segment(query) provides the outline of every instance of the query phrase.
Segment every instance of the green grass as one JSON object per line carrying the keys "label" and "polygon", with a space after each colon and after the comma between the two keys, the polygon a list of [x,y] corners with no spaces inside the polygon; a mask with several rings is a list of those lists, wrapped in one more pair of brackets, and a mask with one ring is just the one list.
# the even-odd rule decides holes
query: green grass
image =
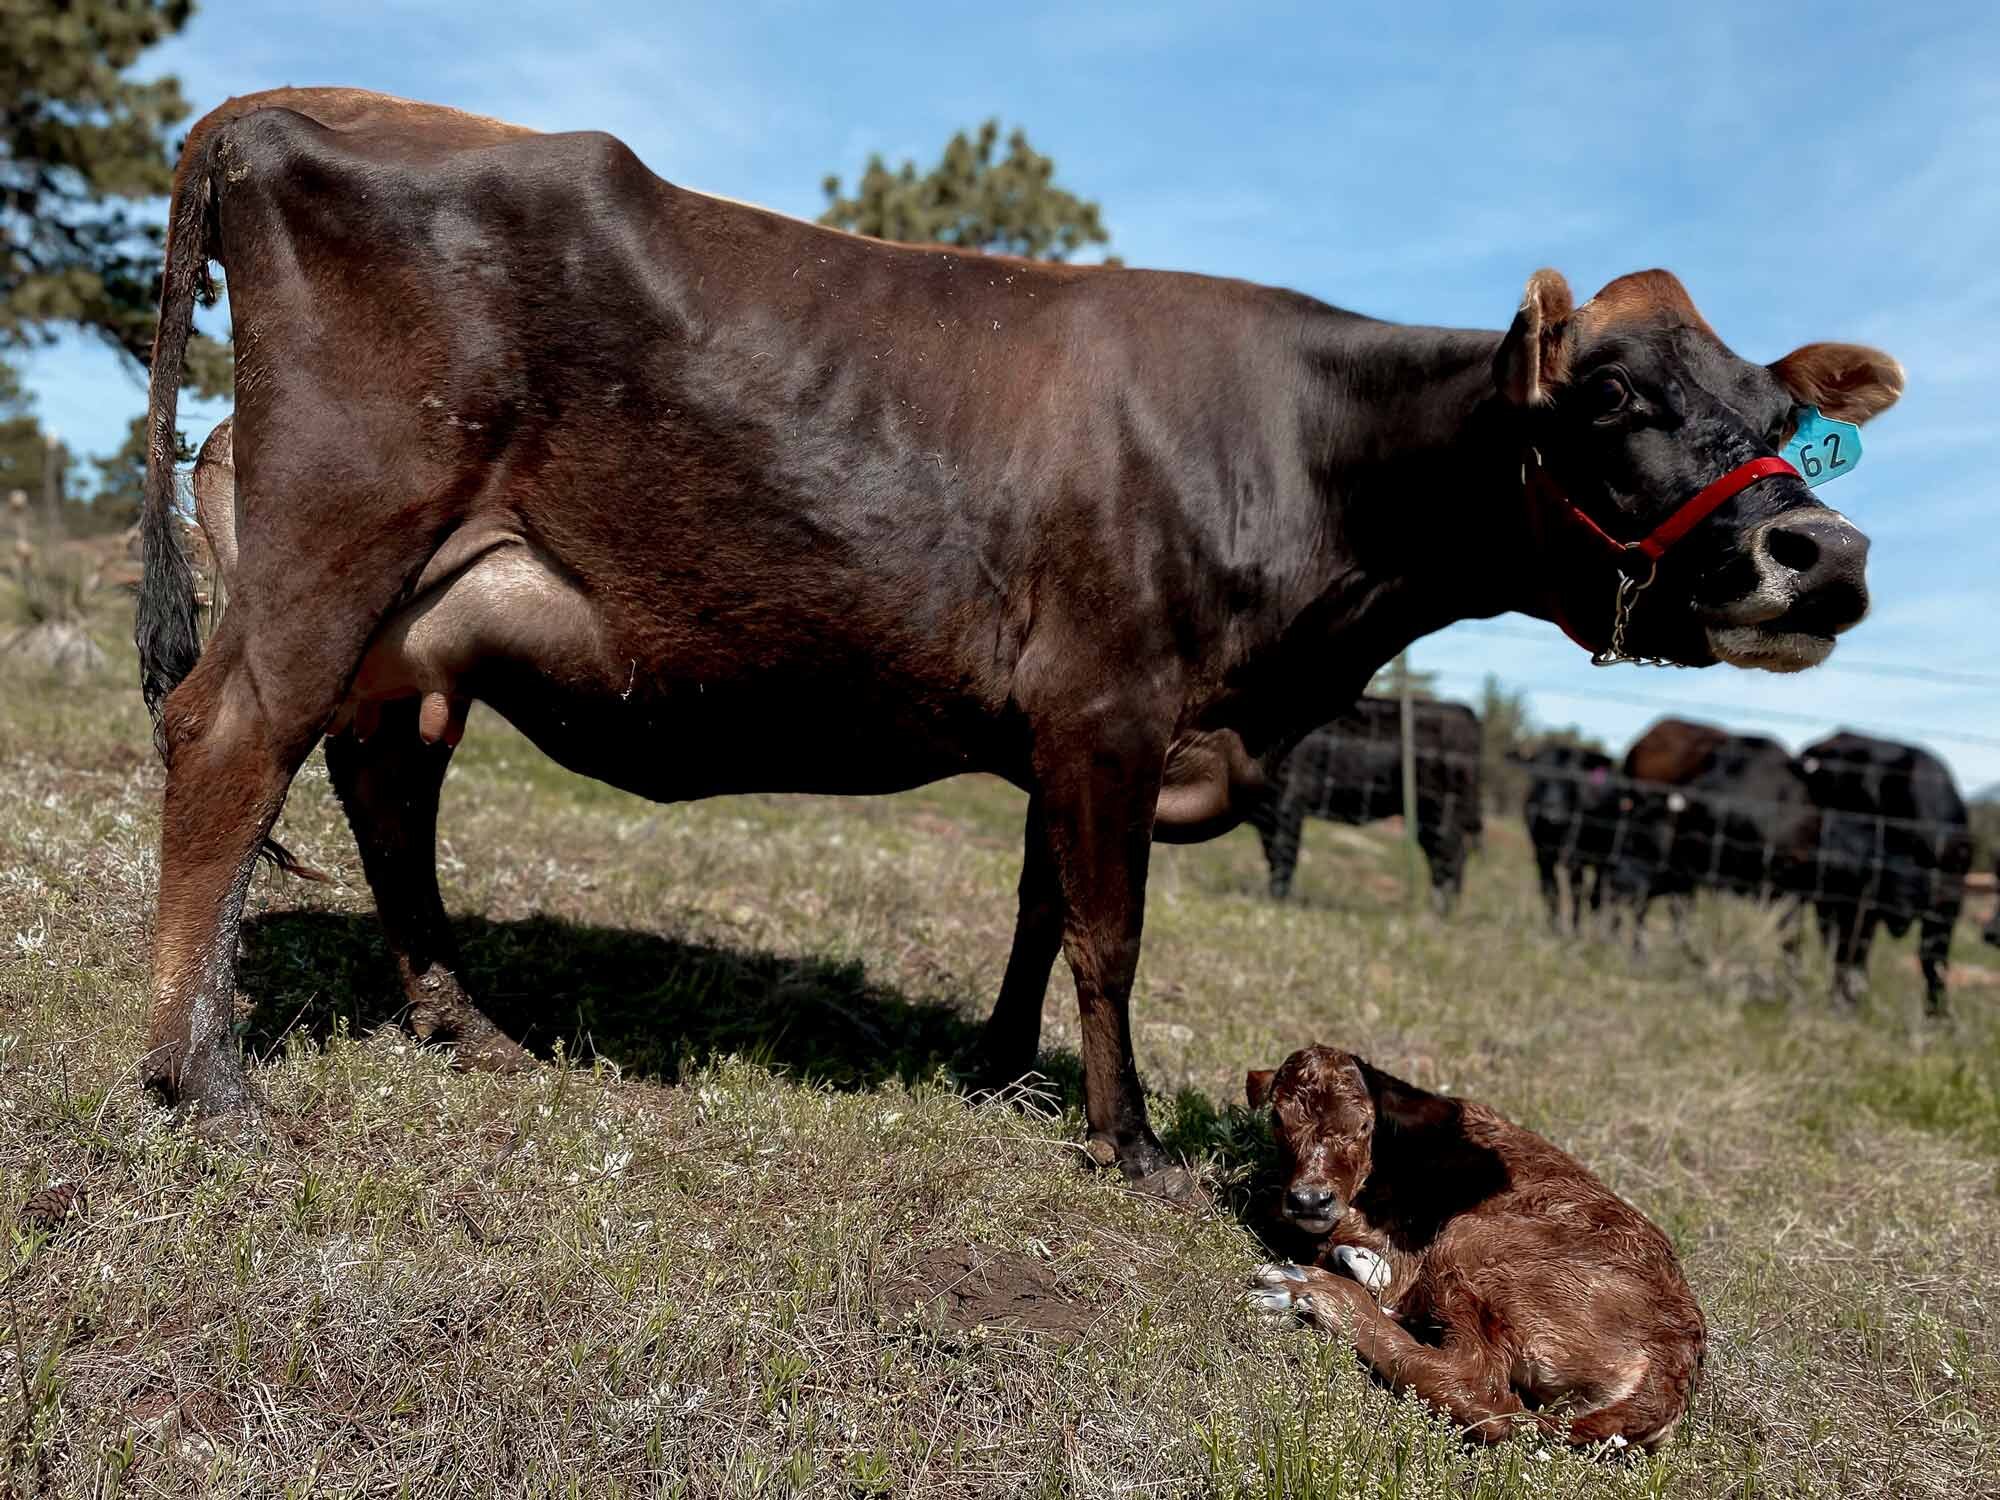
{"label": "green grass", "polygon": [[[245,1041],[273,1128],[256,1150],[224,1149],[178,1129],[135,1088],[160,778],[126,667],[114,679],[70,688],[12,671],[0,683],[0,1219],[48,1183],[79,1183],[88,1208],[51,1235],[14,1226],[0,1322],[0,1490],[101,1495],[469,1495],[1962,1496],[1993,1491],[2000,1471],[2000,1030],[1972,912],[1959,939],[1956,1027],[1929,1029],[1906,945],[1879,950],[1866,1013],[1835,1015],[1818,958],[1781,980],[1768,921],[1730,902],[1703,907],[1690,951],[1664,941],[1636,967],[1618,947],[1547,937],[1518,825],[1496,817],[1454,921],[1404,915],[1391,836],[1310,825],[1294,904],[1268,904],[1254,837],[1157,852],[1134,1030],[1159,1129],[1210,1183],[1212,1206],[1189,1211],[1135,1196],[1082,1161],[1073,995],[1059,967],[1043,1031],[1048,1086],[1016,1100],[968,1099],[957,1081],[1008,952],[1022,798],[971,779],[876,801],[766,797],[661,809],[561,773],[491,716],[477,717],[446,789],[441,869],[476,993],[550,1063],[534,1077],[464,1076],[408,1037],[351,843],[316,759],[292,795],[281,836],[335,886],[257,877],[244,936]],[[1481,1452],[1369,1381],[1341,1345],[1252,1325],[1236,1292],[1264,1251],[1245,1220],[1266,1179],[1265,1134],[1237,1108],[1244,1073],[1313,1038],[1343,1043],[1422,1083],[1480,1096],[1575,1151],[1673,1235],[1712,1325],[1708,1373],[1683,1439],[1653,1459],[1613,1464],[1520,1442]],[[936,1267],[968,1251],[1041,1311],[1015,1327],[953,1303]]]}

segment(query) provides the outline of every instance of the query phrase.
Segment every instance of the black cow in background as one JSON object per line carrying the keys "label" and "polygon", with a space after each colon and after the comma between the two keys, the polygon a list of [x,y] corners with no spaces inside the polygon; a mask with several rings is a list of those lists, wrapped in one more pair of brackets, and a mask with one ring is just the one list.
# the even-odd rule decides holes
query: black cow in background
{"label": "black cow in background", "polygon": [[1834,951],[1836,995],[1852,1003],[1867,990],[1866,967],[1877,923],[1899,938],[1914,924],[1920,927],[1919,950],[1929,1014],[1942,1017],[1947,1009],[1946,974],[1952,932],[1961,910],[1973,849],[1967,809],[1946,766],[1919,747],[1842,731],[1805,749],[1798,764],[1823,815],[1819,853],[1811,889],[1821,933]]}
{"label": "black cow in background", "polygon": [[[1783,745],[1765,737],[1709,732],[1677,761],[1675,779],[1635,778],[1620,803],[1630,802],[1609,867],[1609,896],[1634,914],[1636,944],[1641,940],[1649,902],[1664,896],[1676,898],[1676,928],[1682,926],[1689,896],[1697,889],[1721,890],[1761,902],[1810,894],[1816,874],[1820,817],[1803,771]],[[1627,769],[1647,764],[1641,739],[1627,759]]]}
{"label": "black cow in background", "polygon": [[1531,775],[1523,810],[1552,931],[1563,932],[1563,887],[1567,888],[1570,931],[1580,930],[1587,886],[1593,912],[1602,904],[1604,874],[1623,814],[1618,802],[1627,785],[1603,752],[1566,745],[1553,745],[1513,759]]}
{"label": "black cow in background", "polygon": [[[1349,824],[1363,824],[1403,813],[1400,703],[1394,699],[1363,697],[1350,712],[1303,737],[1272,779],[1268,795],[1252,806],[1247,819],[1260,835],[1270,870],[1270,890],[1274,899],[1286,899],[1296,867],[1304,822],[1308,815]],[[1440,912],[1449,912],[1461,892],[1466,854],[1482,835],[1480,723],[1473,710],[1461,704],[1420,699],[1413,704],[1418,838],[1429,864],[1434,902]]]}
{"label": "black cow in background", "polygon": [[1996,858],[1995,871],[1996,899],[1994,912],[1982,932],[1983,940],[1990,945],[2000,947],[2000,858]]}

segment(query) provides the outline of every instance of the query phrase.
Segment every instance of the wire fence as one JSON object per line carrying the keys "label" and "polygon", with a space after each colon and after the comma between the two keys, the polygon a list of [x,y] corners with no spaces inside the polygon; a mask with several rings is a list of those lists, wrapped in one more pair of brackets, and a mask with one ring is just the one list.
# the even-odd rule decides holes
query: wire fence
{"label": "wire fence", "polygon": [[[1710,889],[1758,902],[1803,901],[1840,920],[1951,928],[1966,899],[1975,853],[1971,828],[1962,816],[1907,816],[1815,801],[1806,772],[1787,760],[1765,760],[1747,783],[1710,775],[1681,786],[1626,778],[1613,765],[1541,762],[1523,757],[1509,767],[1528,782],[1526,796],[1507,812],[1523,817],[1538,863],[1569,880],[1599,882],[1593,897],[1641,911],[1652,899]],[[1275,889],[1288,885],[1305,816],[1358,824],[1406,814],[1400,780],[1389,773],[1400,753],[1400,733],[1386,718],[1376,724],[1344,724],[1315,730],[1293,754],[1272,803],[1253,819],[1272,864]],[[1465,850],[1479,840],[1483,755],[1427,738],[1420,718],[1416,750],[1418,831],[1439,889],[1457,884]]]}
{"label": "wire fence", "polygon": [[[1588,692],[1572,686],[1507,677],[1503,683],[1508,690],[1582,702],[1601,702],[1642,707],[1669,714],[1688,714],[1715,721],[1747,713],[1757,719],[1819,728],[1842,716],[1760,707],[1752,709],[1672,696],[1634,692],[1592,684]],[[1815,674],[1848,674],[1987,690],[2000,699],[2000,675],[1867,659],[1848,659],[1838,654],[1813,670]],[[2000,736],[1977,731],[1870,719],[1852,727],[1894,741],[1955,744],[2000,751]],[[1481,635],[1547,644],[1550,638],[1547,628],[1503,620],[1460,621],[1454,628]],[[1449,666],[1425,671],[1432,678],[1472,684],[1485,680],[1488,672]]]}

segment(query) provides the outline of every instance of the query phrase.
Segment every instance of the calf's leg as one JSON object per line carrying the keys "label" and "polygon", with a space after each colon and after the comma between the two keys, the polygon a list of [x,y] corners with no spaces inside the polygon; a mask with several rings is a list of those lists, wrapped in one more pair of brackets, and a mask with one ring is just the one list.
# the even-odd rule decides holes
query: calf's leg
{"label": "calf's leg", "polygon": [[1379,1307],[1367,1286],[1313,1266],[1265,1265],[1254,1275],[1249,1301],[1254,1310],[1271,1315],[1292,1315],[1322,1331],[1346,1333],[1365,1364],[1388,1386],[1399,1393],[1412,1391],[1447,1415],[1469,1435],[1490,1443],[1505,1440],[1521,1422],[1539,1426],[1513,1389],[1503,1359],[1489,1346],[1450,1330],[1442,1347],[1423,1345]]}
{"label": "calf's leg", "polygon": [[476,1007],[456,976],[459,955],[436,881],[435,845],[439,796],[456,737],[448,728],[434,743],[419,733],[419,699],[409,698],[384,706],[378,727],[363,741],[352,732],[331,737],[324,747],[330,776],[352,828],[387,941],[402,980],[412,1028],[421,1039],[453,1042],[460,1064],[499,1072],[533,1067],[533,1059]]}

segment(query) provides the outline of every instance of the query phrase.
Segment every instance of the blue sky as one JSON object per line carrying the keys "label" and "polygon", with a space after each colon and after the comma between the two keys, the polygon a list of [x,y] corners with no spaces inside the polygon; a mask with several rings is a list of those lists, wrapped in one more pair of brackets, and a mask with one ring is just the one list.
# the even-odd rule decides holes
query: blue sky
{"label": "blue sky", "polygon": [[[1870,429],[1864,467],[1823,494],[1872,535],[1875,609],[1823,669],[1798,676],[1593,669],[1553,627],[1519,618],[1465,625],[1418,643],[1412,657],[1452,695],[1472,695],[1486,671],[1529,690],[1535,715],[1623,742],[1666,706],[1803,743],[1840,723],[1924,742],[1951,761],[1968,791],[2000,780],[2000,632],[1993,617],[2000,548],[1988,478],[2000,461],[1990,412],[2000,378],[2000,7],[1974,3],[1608,6],[1316,6],[731,4],[251,4],[206,0],[184,35],[148,57],[144,71],[176,72],[199,111],[235,93],[282,84],[352,84],[448,103],[543,128],[608,128],[668,179],[811,217],[828,169],[852,177],[871,151],[929,161],[951,131],[992,115],[1026,126],[1071,188],[1096,198],[1127,262],[1266,280],[1385,318],[1501,328],[1536,266],[1561,268],[1582,297],[1621,272],[1662,264],[1680,275],[1711,322],[1740,354],[1768,361],[1813,338],[1871,341],[1904,361],[1910,385],[1901,404]],[[100,351],[71,342],[30,362],[42,417],[84,452],[113,449],[144,400],[139,380]]]}

